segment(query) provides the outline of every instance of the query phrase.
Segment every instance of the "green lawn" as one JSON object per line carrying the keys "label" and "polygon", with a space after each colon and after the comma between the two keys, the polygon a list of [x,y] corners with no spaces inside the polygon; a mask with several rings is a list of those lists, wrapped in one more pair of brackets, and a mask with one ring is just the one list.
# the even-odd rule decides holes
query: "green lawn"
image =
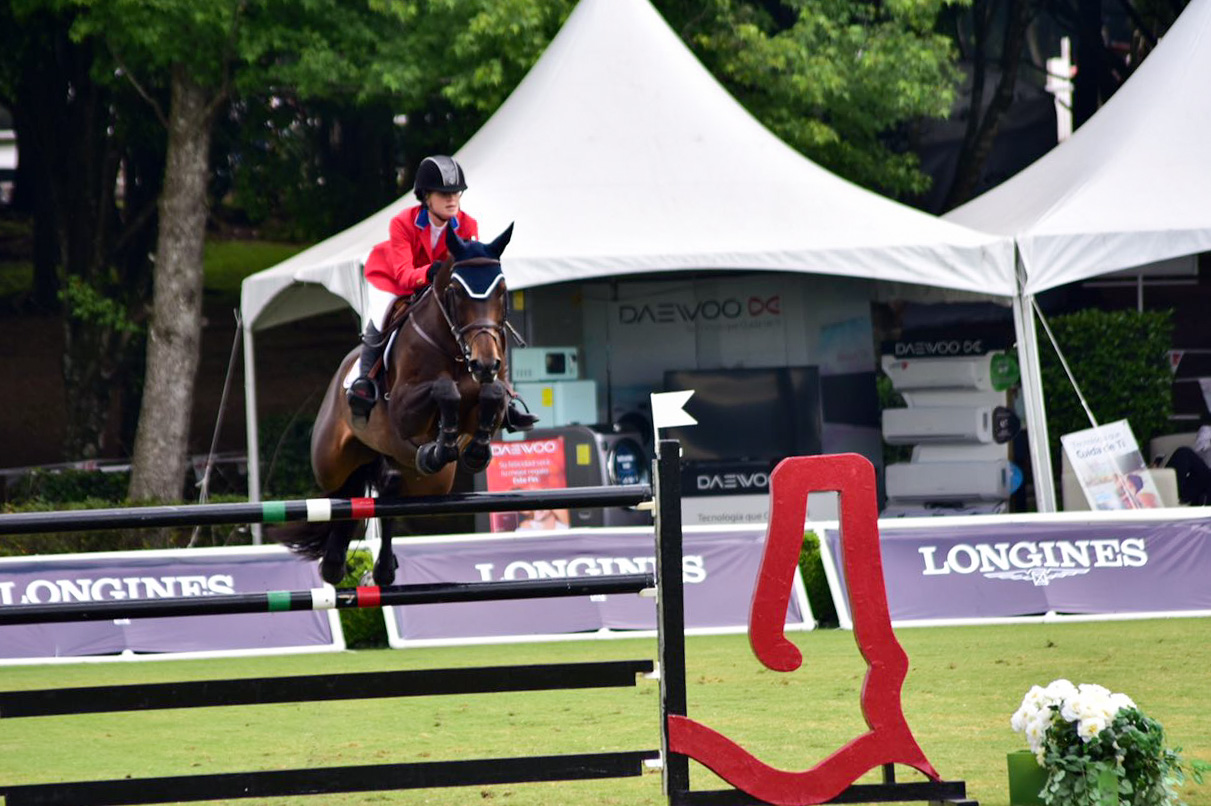
{"label": "green lawn", "polygon": [[224,240],[209,238],[205,244],[204,259],[205,285],[208,292],[230,296],[238,300],[241,281],[252,273],[274,266],[306,248],[305,244],[282,243],[267,241]]}
{"label": "green lawn", "polygon": [[[658,684],[642,679],[638,688],[313,703],[8,720],[0,724],[0,784],[323,766],[658,748]],[[1005,755],[1026,745],[1007,725],[1027,688],[1062,676],[1123,691],[1165,725],[1171,744],[1183,746],[1187,757],[1211,761],[1211,708],[1202,697],[1211,674],[1211,619],[1174,619],[1151,621],[908,629],[898,632],[913,664],[904,692],[905,713],[924,751],[945,778],[967,780],[969,795],[986,806],[1007,806]],[[690,715],[720,729],[762,759],[782,768],[804,769],[865,729],[856,703],[864,667],[849,632],[821,631],[795,636],[805,656],[805,667],[789,675],[767,671],[754,660],[743,636],[690,638],[687,649]],[[0,668],[0,690],[216,678],[654,657],[654,640],[635,640],[354,652],[326,655],[130,664],[85,664]],[[654,772],[639,779],[484,787],[240,802],[270,804],[445,804],[487,800],[519,806],[566,804],[660,804],[658,776]],[[1211,806],[1210,783],[1183,790],[1189,806]],[[720,786],[705,769],[694,767],[694,789]],[[899,769],[900,780],[918,780],[916,773]]]}

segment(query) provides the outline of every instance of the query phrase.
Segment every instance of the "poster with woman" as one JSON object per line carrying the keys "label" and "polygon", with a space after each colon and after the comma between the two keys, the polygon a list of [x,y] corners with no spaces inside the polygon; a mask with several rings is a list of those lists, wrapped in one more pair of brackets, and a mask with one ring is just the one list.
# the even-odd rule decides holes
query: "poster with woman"
{"label": "poster with woman", "polygon": [[1063,435],[1060,441],[1092,510],[1105,510],[1159,508],[1163,506],[1158,490],[1127,421],[1121,420],[1113,423]]}
{"label": "poster with woman", "polygon": [[[486,472],[488,490],[494,492],[518,490],[534,491],[567,488],[567,481],[564,437],[502,442],[494,442],[491,446],[493,458]],[[569,511],[565,509],[540,509],[520,512],[494,512],[489,516],[492,532],[565,529],[569,527]]]}

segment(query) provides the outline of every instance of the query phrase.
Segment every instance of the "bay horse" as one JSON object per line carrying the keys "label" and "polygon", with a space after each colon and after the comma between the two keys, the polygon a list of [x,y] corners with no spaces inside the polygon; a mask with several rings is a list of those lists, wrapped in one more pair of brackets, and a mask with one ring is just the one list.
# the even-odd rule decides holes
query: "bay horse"
{"label": "bay horse", "polygon": [[[449,227],[445,234],[449,255],[436,272],[432,284],[411,304],[385,355],[380,387],[386,390],[367,420],[354,420],[346,398],[345,381],[360,355],[360,347],[348,353],[330,382],[316,420],[311,439],[311,461],[315,479],[328,497],[351,498],[364,495],[366,483],[381,484],[391,470],[398,474],[397,496],[411,497],[449,494],[454,484],[456,461],[473,474],[484,470],[491,461],[490,441],[501,425],[508,399],[502,379],[507,377],[506,328],[507,290],[499,259],[512,236],[512,224],[490,244],[463,240]],[[300,555],[320,561],[321,578],[335,586],[345,577],[347,548],[359,524],[354,520],[322,523],[301,523],[285,529],[279,539]],[[389,534],[385,534],[371,574],[377,585],[390,585],[395,579],[395,563]]]}

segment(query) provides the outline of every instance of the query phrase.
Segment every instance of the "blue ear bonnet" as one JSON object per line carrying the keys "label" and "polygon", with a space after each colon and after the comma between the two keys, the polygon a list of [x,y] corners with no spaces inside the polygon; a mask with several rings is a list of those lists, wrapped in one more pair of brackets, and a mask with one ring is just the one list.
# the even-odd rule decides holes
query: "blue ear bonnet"
{"label": "blue ear bonnet", "polygon": [[[484,262],[477,261],[472,265],[455,265],[451,275],[451,282],[457,281],[462,285],[470,298],[483,299],[489,297],[504,280],[499,261],[489,257],[485,254],[482,258]],[[477,247],[484,248],[477,242],[473,242]]]}

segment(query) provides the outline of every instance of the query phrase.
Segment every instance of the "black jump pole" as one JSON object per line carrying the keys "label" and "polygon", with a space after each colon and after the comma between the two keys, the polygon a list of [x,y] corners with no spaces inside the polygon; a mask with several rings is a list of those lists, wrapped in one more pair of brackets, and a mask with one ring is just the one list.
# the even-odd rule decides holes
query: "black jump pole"
{"label": "black jump pole", "polygon": [[649,573],[606,576],[462,583],[433,583],[381,587],[321,588],[304,591],[280,591],[137,600],[24,604],[0,607],[0,625],[143,618],[367,608],[426,604],[548,598],[605,594],[639,593],[655,589],[655,576]]}
{"label": "black jump pole", "polygon": [[651,500],[652,492],[648,485],[586,487],[540,491],[479,492],[400,499],[372,498],[335,499],[327,498],[249,503],[203,504],[20,513],[0,515],[0,535],[27,534],[110,529],[237,524],[269,524],[302,521],[313,522],[465,513],[510,512],[538,509],[591,508],[634,506]]}

